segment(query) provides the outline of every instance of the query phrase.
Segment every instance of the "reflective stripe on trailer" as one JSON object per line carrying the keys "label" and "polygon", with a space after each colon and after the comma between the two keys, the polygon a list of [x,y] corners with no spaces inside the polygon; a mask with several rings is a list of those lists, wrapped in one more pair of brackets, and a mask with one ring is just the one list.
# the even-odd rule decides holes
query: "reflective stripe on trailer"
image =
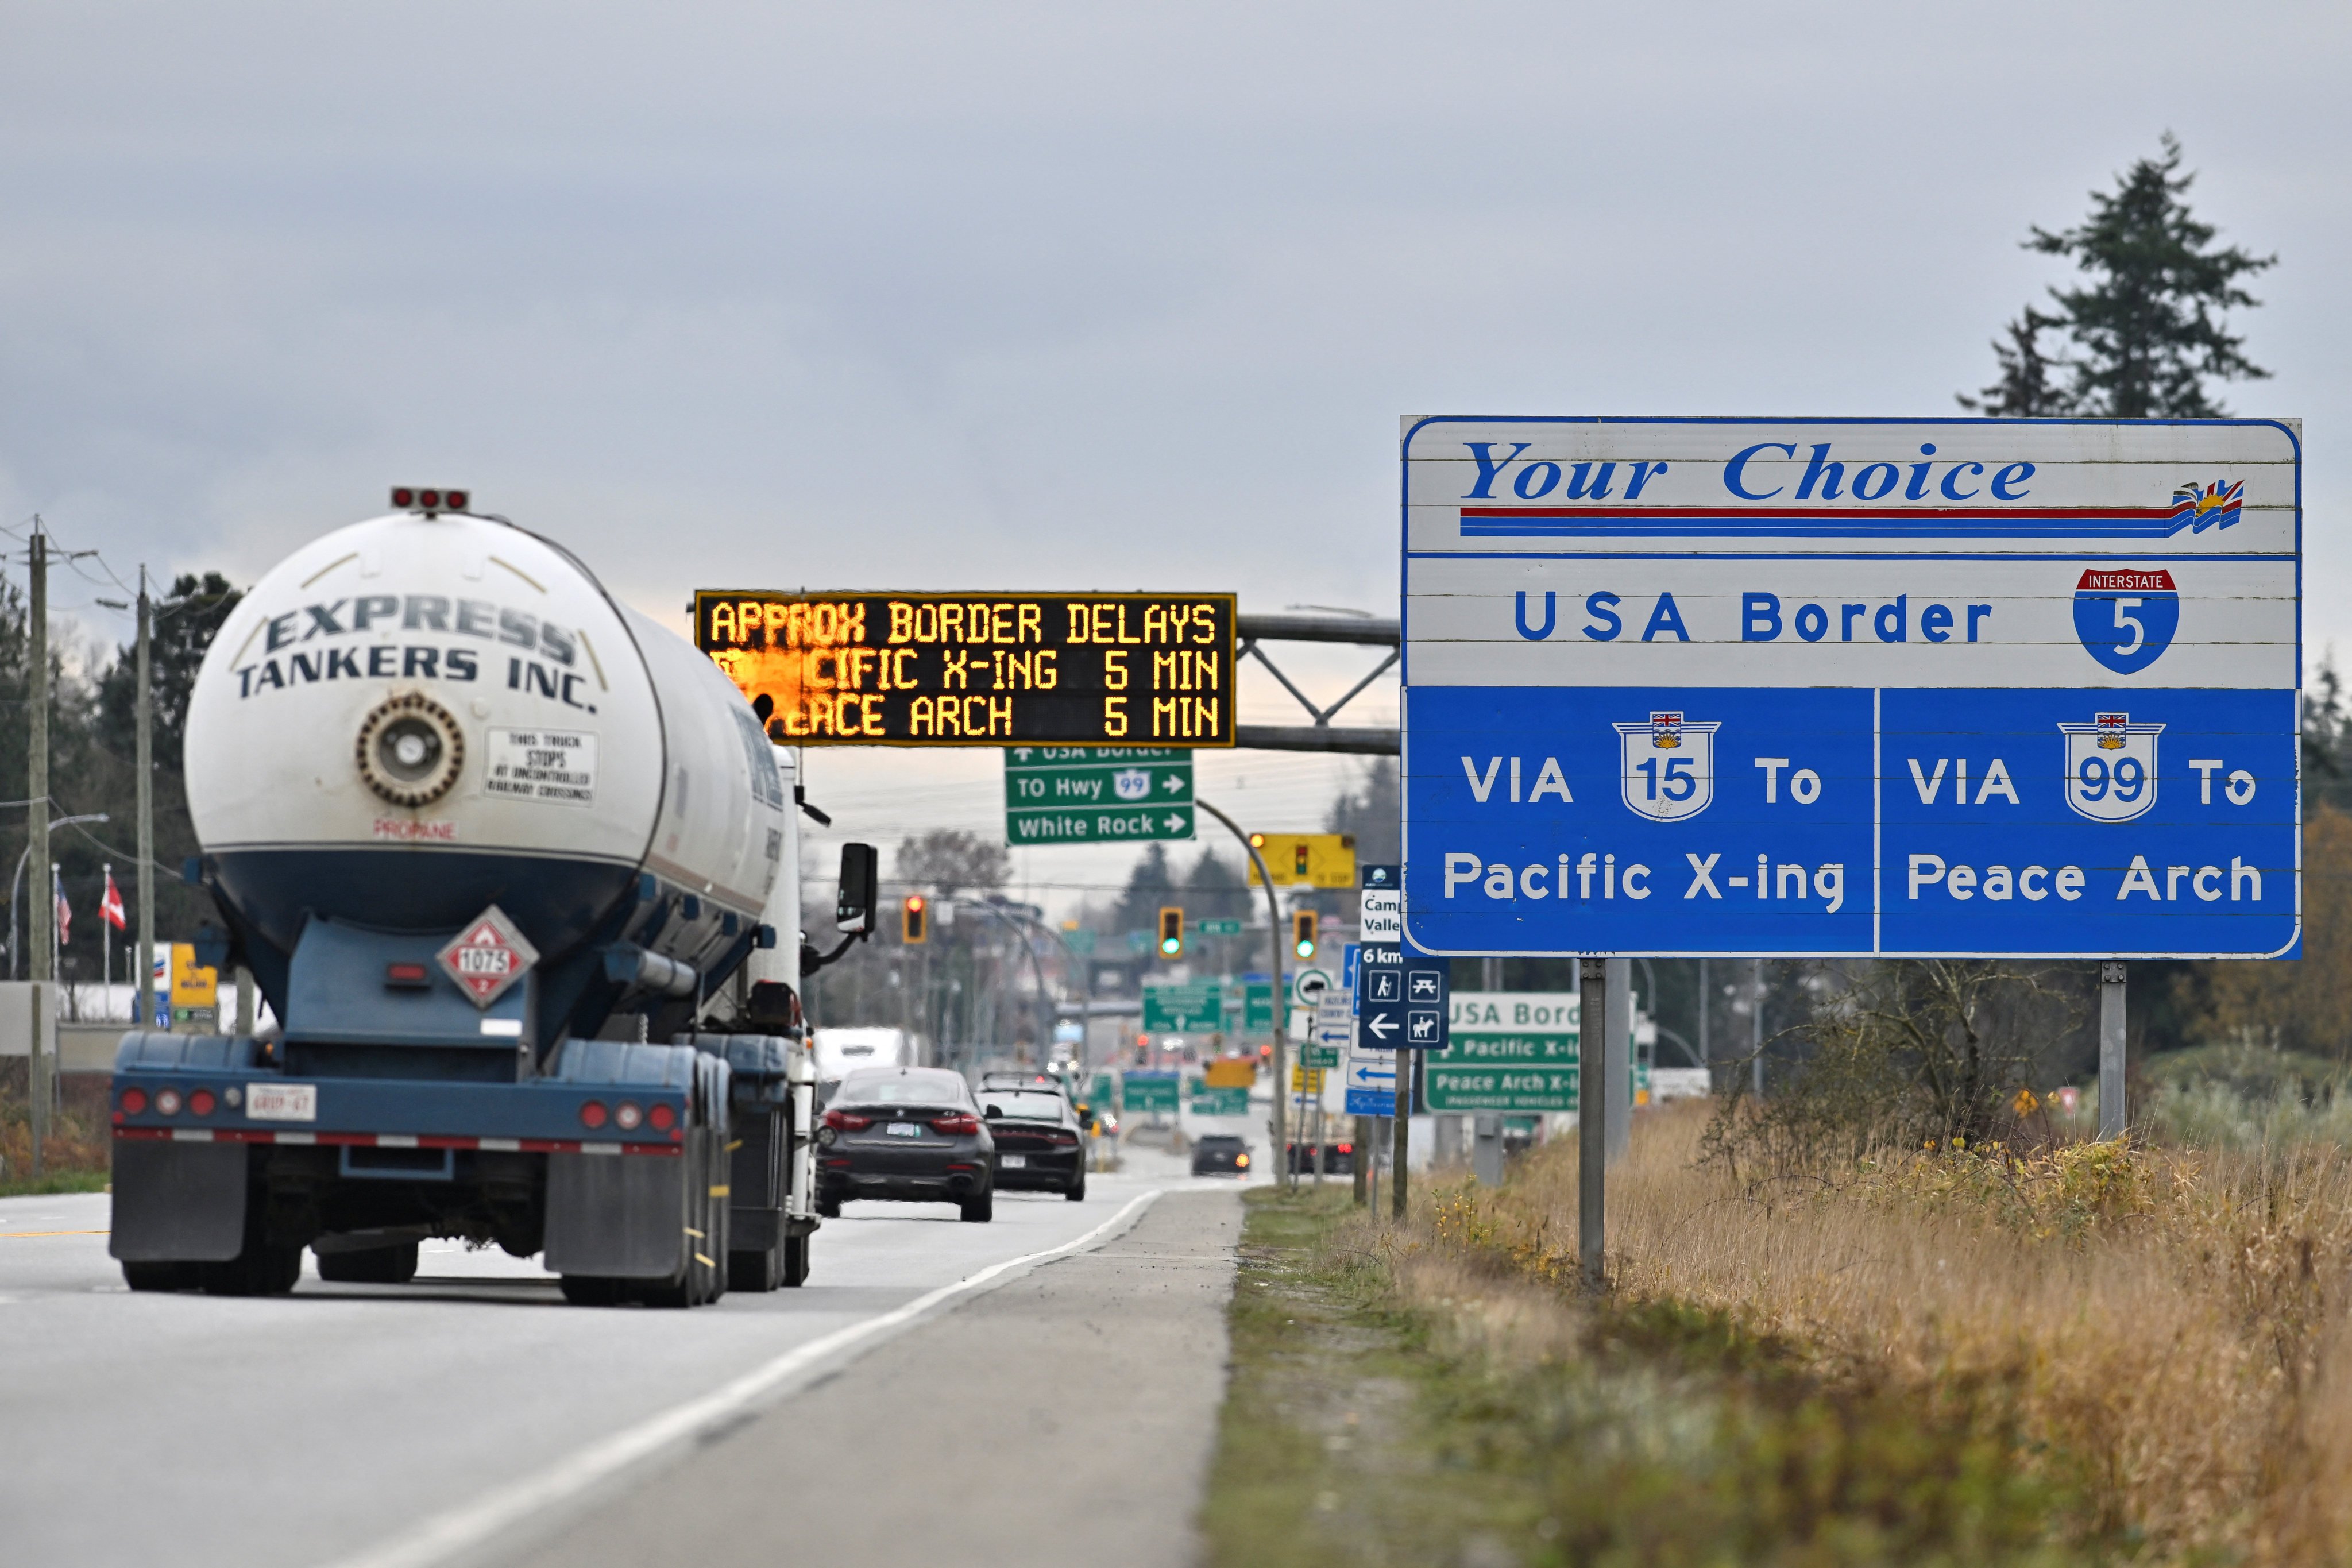
{"label": "reflective stripe on trailer", "polygon": [[269,1130],[118,1127],[113,1130],[116,1139],[137,1140],[439,1149],[505,1152],[679,1156],[685,1150],[677,1144],[480,1137],[324,1132],[280,1132]]}

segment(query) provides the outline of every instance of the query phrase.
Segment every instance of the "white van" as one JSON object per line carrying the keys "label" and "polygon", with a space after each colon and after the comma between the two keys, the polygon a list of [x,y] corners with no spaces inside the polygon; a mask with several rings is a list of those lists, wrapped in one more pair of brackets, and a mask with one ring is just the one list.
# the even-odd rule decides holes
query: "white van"
{"label": "white van", "polygon": [[884,1026],[859,1026],[852,1027],[821,1027],[814,1031],[814,1046],[821,1098],[829,1098],[832,1088],[849,1071],[874,1067],[908,1067],[922,1065],[915,1040],[906,1030]]}

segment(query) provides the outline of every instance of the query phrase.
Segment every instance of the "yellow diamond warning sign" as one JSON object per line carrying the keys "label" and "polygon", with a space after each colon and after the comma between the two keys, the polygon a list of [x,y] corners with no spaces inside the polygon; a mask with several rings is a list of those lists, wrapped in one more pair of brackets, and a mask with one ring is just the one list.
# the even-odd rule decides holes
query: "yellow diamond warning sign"
{"label": "yellow diamond warning sign", "polygon": [[488,1008],[536,963],[539,952],[496,905],[484,910],[436,955],[443,969],[479,1008]]}

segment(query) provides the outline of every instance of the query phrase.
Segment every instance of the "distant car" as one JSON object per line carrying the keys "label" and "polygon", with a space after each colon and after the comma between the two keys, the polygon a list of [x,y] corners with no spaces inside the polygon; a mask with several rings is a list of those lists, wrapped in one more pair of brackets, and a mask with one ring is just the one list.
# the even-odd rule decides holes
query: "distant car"
{"label": "distant car", "polygon": [[966,1222],[988,1222],[992,1216],[996,1143],[962,1076],[941,1068],[866,1068],[845,1075],[818,1126],[818,1214],[834,1218],[849,1198],[957,1203]]}
{"label": "distant car", "polygon": [[[1353,1174],[1353,1146],[1351,1142],[1340,1142],[1319,1146],[1322,1172],[1327,1174]],[[1286,1145],[1291,1171],[1296,1173],[1312,1173],[1317,1162],[1318,1145],[1294,1143]]]}
{"label": "distant car", "polygon": [[1043,1072],[991,1070],[982,1073],[979,1088],[984,1093],[994,1090],[1028,1090],[1067,1097],[1068,1090],[1065,1081],[1054,1075]]}
{"label": "distant car", "polygon": [[1001,1187],[1061,1191],[1072,1203],[1085,1200],[1087,1166],[1083,1130],[1069,1101],[1056,1089],[1028,1087],[1008,1090],[983,1086],[978,1098],[996,1151],[995,1182]]}
{"label": "distant car", "polygon": [[1196,1176],[1213,1174],[1245,1175],[1251,1164],[1247,1145],[1241,1137],[1228,1134],[1206,1134],[1195,1140],[1192,1159],[1192,1173]]}

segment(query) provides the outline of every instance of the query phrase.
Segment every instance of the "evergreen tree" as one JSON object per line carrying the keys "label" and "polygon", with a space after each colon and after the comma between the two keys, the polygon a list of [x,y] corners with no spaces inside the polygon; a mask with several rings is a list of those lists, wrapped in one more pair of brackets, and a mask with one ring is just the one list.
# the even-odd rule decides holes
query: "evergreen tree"
{"label": "evergreen tree", "polygon": [[[2240,281],[2272,267],[2277,258],[2254,256],[2238,247],[2216,247],[2217,228],[2194,217],[2185,198],[2196,176],[2180,172],[2182,148],[2168,132],[2159,158],[2137,160],[2119,179],[2113,193],[2092,192],[2092,209],[2084,224],[2057,233],[2033,227],[2026,248],[2073,259],[2086,279],[2080,287],[2050,290],[2059,310],[2050,315],[2030,307],[1995,346],[2000,378],[1961,405],[1996,416],[2074,414],[2120,418],[2214,417],[2226,411],[2207,391],[2207,381],[2262,379],[2270,374],[2242,353],[2243,338],[2226,330],[2225,312],[2259,304]],[[2042,334],[2061,331],[2074,352],[2061,358],[2042,353]],[[2053,384],[2052,372],[2069,372],[2064,387]]]}

